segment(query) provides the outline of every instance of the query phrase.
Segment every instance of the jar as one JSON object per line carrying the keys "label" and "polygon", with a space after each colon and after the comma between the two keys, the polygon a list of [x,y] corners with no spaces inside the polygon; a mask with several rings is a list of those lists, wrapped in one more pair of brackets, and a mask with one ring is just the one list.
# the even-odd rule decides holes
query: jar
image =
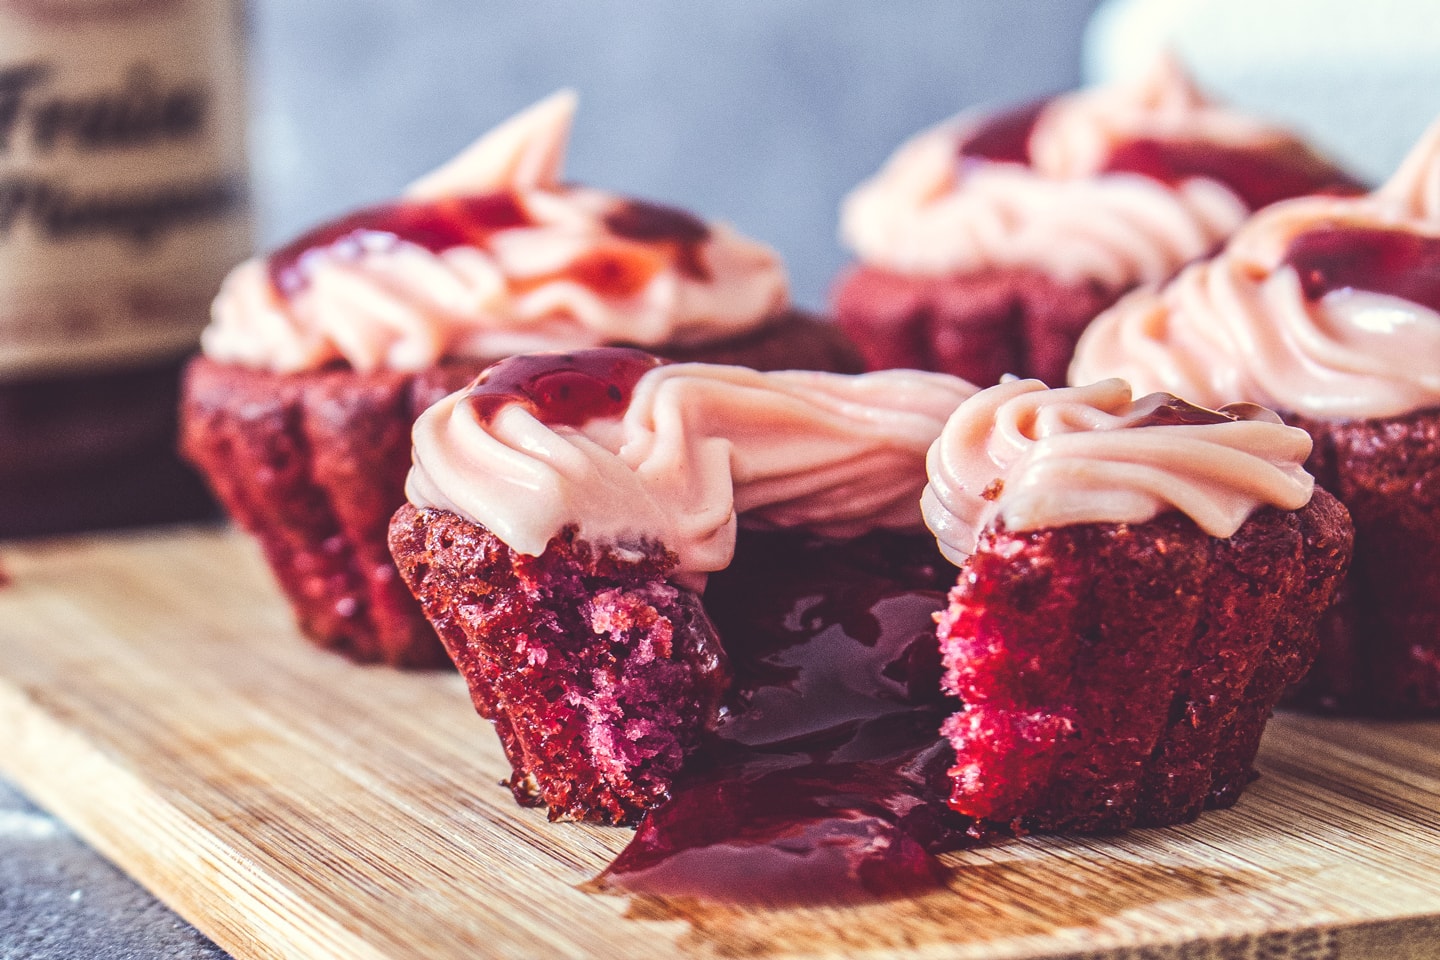
{"label": "jar", "polygon": [[207,318],[209,303],[227,269],[247,255],[252,243],[246,160],[242,5],[234,0],[0,0],[0,538],[201,517],[213,510],[201,483],[179,460],[175,447],[179,373]]}

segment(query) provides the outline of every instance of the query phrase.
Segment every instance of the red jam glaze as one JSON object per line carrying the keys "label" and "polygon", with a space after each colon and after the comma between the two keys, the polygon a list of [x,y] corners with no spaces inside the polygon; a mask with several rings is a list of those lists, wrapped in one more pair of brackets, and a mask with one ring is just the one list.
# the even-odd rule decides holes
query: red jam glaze
{"label": "red jam glaze", "polygon": [[512,405],[522,406],[543,423],[553,426],[580,426],[592,419],[622,416],[630,402],[634,386],[645,373],[663,363],[652,355],[634,348],[606,347],[567,353],[543,353],[520,355],[499,361],[482,372],[471,387],[466,398],[480,422],[489,424],[502,409]]}
{"label": "red jam glaze", "polygon": [[1299,144],[1261,147],[1231,147],[1200,141],[1170,141],[1142,138],[1121,143],[1113,150],[1104,167],[1105,172],[1135,173],[1172,186],[1194,177],[1204,177],[1224,183],[1253,210],[1284,199],[1313,194],[1356,195],[1366,192],[1363,185]]}
{"label": "red jam glaze", "polygon": [[1131,415],[1124,424],[1124,428],[1179,425],[1210,425],[1234,421],[1242,418],[1226,410],[1213,410],[1195,405],[1168,393],[1153,393],[1136,401]]}
{"label": "red jam glaze", "polygon": [[[307,285],[313,256],[353,261],[370,251],[391,249],[403,241],[437,254],[461,246],[484,247],[494,233],[502,230],[535,225],[520,201],[512,192],[501,192],[429,202],[397,202],[364,209],[309,231],[269,255],[267,266],[272,286],[281,296],[294,296]],[[685,211],[643,201],[625,200],[604,216],[605,227],[616,237],[668,250],[680,272],[703,283],[711,278],[701,251],[710,234],[707,224]],[[523,290],[565,276],[605,296],[623,299],[638,294],[663,265],[663,255],[621,247],[590,252],[557,273],[531,278],[519,285]]]}
{"label": "red jam glaze", "polygon": [[1440,312],[1440,237],[1426,236],[1403,230],[1330,224],[1298,234],[1291,242],[1284,259],[1298,273],[1305,296],[1312,301],[1338,290],[1353,289],[1398,297]]}
{"label": "red jam glaze", "polygon": [[961,160],[976,160],[1030,164],[1028,142],[1041,114],[1051,101],[1042,99],[991,115],[969,130],[957,147]]}
{"label": "red jam glaze", "polygon": [[725,714],[665,804],[648,814],[632,842],[598,880],[599,889],[665,897],[754,904],[841,903],[915,894],[943,886],[945,872],[933,854],[967,844],[970,822],[948,810],[948,769],[954,754],[938,733],[941,721],[957,707],[940,693],[940,665],[933,616],[945,603],[948,569],[928,536],[872,535],[843,544],[797,534],[742,531],[733,565],[711,577],[704,601],[727,650],[735,680]]}
{"label": "red jam glaze", "polygon": [[309,231],[272,253],[266,262],[273,289],[285,296],[293,296],[309,282],[307,262],[317,253],[333,259],[355,260],[368,251],[392,248],[403,241],[436,253],[467,245],[481,245],[494,232],[533,224],[519,200],[509,191],[488,194],[423,203],[396,202],[363,209]]}

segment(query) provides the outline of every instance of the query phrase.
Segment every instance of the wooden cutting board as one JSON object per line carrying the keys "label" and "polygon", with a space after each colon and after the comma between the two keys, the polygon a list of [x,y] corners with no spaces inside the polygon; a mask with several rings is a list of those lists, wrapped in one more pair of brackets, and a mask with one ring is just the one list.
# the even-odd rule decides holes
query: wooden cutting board
{"label": "wooden cutting board", "polygon": [[709,957],[889,956],[920,957],[1351,958],[1440,956],[1440,723],[1360,723],[1282,715],[1272,723],[1261,755],[1262,776],[1233,811],[1212,813],[1183,828],[1139,831],[1114,839],[1027,839],[946,857],[954,871],[947,891],[920,899],[858,908],[759,911],[626,900],[577,890],[626,843],[627,831],[546,822],[542,813],[517,808],[498,783],[507,770],[493,734],[472,712],[459,677],[356,667],[302,644],[251,545],[230,531],[193,529],[0,547],[9,583],[0,589],[0,770],[238,958]]}

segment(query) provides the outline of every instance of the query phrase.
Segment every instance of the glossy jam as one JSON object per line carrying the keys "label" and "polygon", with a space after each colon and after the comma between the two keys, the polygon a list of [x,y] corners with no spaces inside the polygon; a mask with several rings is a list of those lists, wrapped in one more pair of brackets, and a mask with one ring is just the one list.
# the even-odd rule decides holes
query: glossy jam
{"label": "glossy jam", "polygon": [[479,420],[487,424],[505,407],[516,404],[528,410],[538,419],[550,426],[579,426],[592,419],[621,416],[629,405],[634,386],[645,373],[661,364],[659,359],[643,351],[631,348],[607,347],[567,353],[545,353],[520,355],[499,361],[486,369],[471,387],[467,399]]}
{"label": "glossy jam", "polygon": [[532,224],[528,214],[513,193],[501,192],[425,203],[397,202],[363,209],[309,231],[272,253],[266,262],[274,290],[291,297],[308,284],[308,263],[317,254],[330,259],[355,260],[368,252],[392,249],[402,241],[438,253],[464,245],[482,245],[494,232]]}
{"label": "glossy jam", "polygon": [[1030,164],[1028,142],[1041,113],[1051,102],[1047,99],[1030,103],[989,116],[970,129],[958,146],[958,154],[963,159]]}
{"label": "glossy jam", "polygon": [[736,679],[725,715],[666,803],[644,819],[633,841],[597,882],[601,889],[659,896],[760,904],[846,902],[917,893],[941,885],[944,874],[933,854],[966,843],[969,822],[950,812],[945,802],[953,753],[938,733],[941,721],[958,706],[940,693],[940,666],[933,614],[942,608],[953,571],[936,553],[932,537],[874,534],[848,544],[820,542],[795,534],[742,532],[733,565],[712,577],[704,601],[724,642]]}
{"label": "glossy jam", "polygon": [[1308,231],[1294,237],[1283,260],[1296,270],[1306,297],[1314,301],[1336,290],[1353,289],[1398,297],[1440,312],[1440,237],[1429,237],[1405,231],[1340,225],[1336,224]]}
{"label": "glossy jam", "polygon": [[639,200],[629,200],[605,216],[604,224],[616,236],[649,244],[663,243],[673,245],[677,267],[689,277],[703,282],[709,279],[709,272],[702,259],[700,249],[710,236],[709,227],[697,217],[680,209]]}
{"label": "glossy jam", "polygon": [[1127,428],[1181,425],[1211,425],[1233,421],[1241,418],[1224,410],[1217,411],[1195,405],[1169,394],[1155,393],[1137,400],[1131,416],[1123,426]]}
{"label": "glossy jam", "polygon": [[1253,210],[1284,199],[1316,193],[1351,195],[1365,192],[1362,185],[1301,146],[1231,147],[1200,141],[1170,141],[1140,138],[1119,144],[1108,158],[1104,171],[1136,173],[1169,185],[1176,185],[1190,178],[1205,177],[1224,183]]}

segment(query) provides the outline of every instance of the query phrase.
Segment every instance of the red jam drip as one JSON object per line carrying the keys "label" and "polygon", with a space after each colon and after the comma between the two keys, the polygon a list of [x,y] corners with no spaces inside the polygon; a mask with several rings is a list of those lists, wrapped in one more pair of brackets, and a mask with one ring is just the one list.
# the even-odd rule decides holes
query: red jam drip
{"label": "red jam drip", "polygon": [[1029,140],[1041,114],[1051,101],[1044,99],[994,114],[970,129],[957,148],[961,160],[976,160],[1030,164]]}
{"label": "red jam drip", "polygon": [[710,274],[699,252],[711,234],[707,223],[681,209],[639,200],[628,200],[604,217],[605,227],[617,236],[647,244],[663,243],[672,245],[675,251],[677,268],[691,278],[703,282],[710,280]]}
{"label": "red jam drip", "polygon": [[1124,424],[1124,428],[1183,425],[1210,425],[1230,422],[1245,418],[1223,409],[1219,411],[1197,406],[1170,394],[1154,393],[1135,401],[1131,415]]}
{"label": "red jam drip", "polygon": [[732,566],[712,576],[703,599],[727,650],[735,680],[726,713],[665,804],[648,814],[631,843],[598,880],[599,889],[665,897],[754,904],[843,903],[915,894],[942,887],[946,873],[933,854],[967,844],[969,823],[946,805],[953,752],[939,734],[940,722],[958,706],[939,692],[941,671],[933,614],[942,608],[954,571],[938,556],[932,537],[874,534],[845,544],[796,534],[742,531]]}
{"label": "red jam drip", "polygon": [[1306,298],[1315,301],[1336,290],[1352,289],[1393,296],[1440,312],[1440,237],[1425,236],[1407,231],[1331,224],[1297,235],[1290,244],[1283,261],[1296,269]]}
{"label": "red jam drip", "polygon": [[469,391],[466,399],[481,422],[488,424],[507,406],[519,405],[549,426],[580,426],[592,419],[621,416],[628,408],[635,385],[643,375],[663,362],[639,349],[612,347],[565,353],[545,353],[520,355],[499,361],[482,372]]}
{"label": "red jam drip", "polygon": [[1364,186],[1301,145],[1257,147],[1232,147],[1198,141],[1170,141],[1142,138],[1122,143],[1115,148],[1104,167],[1105,172],[1139,174],[1168,185],[1177,185],[1190,178],[1205,177],[1226,184],[1252,211],[1284,199],[1313,194],[1356,195],[1366,192]]}
{"label": "red jam drip", "polygon": [[437,254],[456,247],[484,244],[492,234],[502,230],[532,225],[532,221],[515,195],[507,191],[424,203],[401,201],[363,209],[307,232],[268,256],[267,266],[273,288],[283,296],[293,296],[308,285],[311,259],[319,254],[328,259],[355,261],[371,251],[393,249],[403,241]]}

